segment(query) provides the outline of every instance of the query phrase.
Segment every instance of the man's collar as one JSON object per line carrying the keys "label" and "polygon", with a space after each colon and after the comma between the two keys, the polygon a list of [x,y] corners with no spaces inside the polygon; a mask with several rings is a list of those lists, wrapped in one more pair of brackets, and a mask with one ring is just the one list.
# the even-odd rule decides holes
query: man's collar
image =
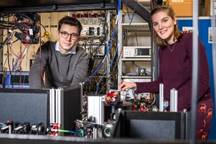
{"label": "man's collar", "polygon": [[[76,54],[76,48],[70,48],[72,49],[65,54]],[[55,50],[60,52],[60,47],[59,42],[56,42],[55,49]],[[75,45],[75,47],[76,47],[76,46]]]}

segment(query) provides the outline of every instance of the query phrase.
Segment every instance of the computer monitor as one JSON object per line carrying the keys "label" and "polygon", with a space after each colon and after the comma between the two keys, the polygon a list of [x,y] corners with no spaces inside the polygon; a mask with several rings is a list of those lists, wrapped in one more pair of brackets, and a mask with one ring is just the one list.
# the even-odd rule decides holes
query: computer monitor
{"label": "computer monitor", "polygon": [[23,123],[28,122],[32,124],[36,124],[43,123],[46,127],[49,126],[49,90],[29,89],[0,89],[0,122],[3,123],[7,122],[8,120],[11,121],[19,123]]}
{"label": "computer monitor", "polygon": [[61,128],[69,130],[75,128],[75,119],[81,119],[81,94],[80,87],[75,88],[54,89],[54,96],[49,89],[0,89],[0,122],[5,123],[8,121],[12,121],[18,123],[25,123],[36,124],[43,123],[45,127],[49,127],[53,123],[61,123]]}
{"label": "computer monitor", "polygon": [[168,140],[183,139],[187,139],[188,137],[187,131],[188,127],[187,122],[187,113],[179,112],[139,112],[127,111],[123,111],[119,114],[113,133],[113,137],[130,138],[139,138],[151,140],[159,139]]}

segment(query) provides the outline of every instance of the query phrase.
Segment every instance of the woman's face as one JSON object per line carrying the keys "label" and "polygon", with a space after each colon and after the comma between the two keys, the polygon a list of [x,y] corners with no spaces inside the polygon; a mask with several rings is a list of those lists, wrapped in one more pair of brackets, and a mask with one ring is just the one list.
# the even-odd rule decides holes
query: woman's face
{"label": "woman's face", "polygon": [[159,11],[152,15],[152,20],[153,28],[156,33],[161,39],[165,40],[170,44],[174,43],[174,27],[176,24],[176,19],[172,19],[172,17],[171,17],[164,11]]}

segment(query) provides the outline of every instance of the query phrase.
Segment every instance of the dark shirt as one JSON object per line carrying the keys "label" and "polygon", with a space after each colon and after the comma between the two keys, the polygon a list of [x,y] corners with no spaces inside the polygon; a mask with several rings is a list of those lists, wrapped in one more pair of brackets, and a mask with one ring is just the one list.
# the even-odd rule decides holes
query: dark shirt
{"label": "dark shirt", "polygon": [[[159,53],[159,76],[157,80],[152,82],[142,83],[137,83],[137,88],[136,92],[138,93],[142,92],[146,92],[159,93],[159,84],[162,83],[164,84],[164,99],[168,101],[170,100],[170,89],[175,88],[178,92],[178,110],[189,109],[191,105],[191,101],[192,71],[192,33],[183,33],[182,37],[175,43],[164,48],[160,48]],[[199,95],[198,100],[206,99],[210,98],[209,76],[207,59],[203,45],[199,41]]]}
{"label": "dark shirt", "polygon": [[[79,86],[79,83],[84,81],[87,76],[88,66],[89,60],[88,56],[85,51],[85,50],[80,47],[76,47],[76,54],[62,54],[58,51],[56,51],[55,46],[56,42],[47,42],[38,50],[35,61],[31,68],[30,73],[30,80],[29,78],[31,88],[43,88],[45,87],[50,88],[67,87],[69,86],[74,87]],[[46,74],[46,85],[44,85],[43,80],[43,75],[44,71]]]}

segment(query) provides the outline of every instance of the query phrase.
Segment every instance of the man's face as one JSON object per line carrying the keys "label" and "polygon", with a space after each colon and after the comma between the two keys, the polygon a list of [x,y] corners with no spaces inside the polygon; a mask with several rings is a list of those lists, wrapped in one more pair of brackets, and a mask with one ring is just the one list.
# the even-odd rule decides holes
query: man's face
{"label": "man's face", "polygon": [[69,25],[67,24],[62,24],[61,29],[60,27],[59,34],[58,32],[59,38],[60,52],[63,54],[67,53],[69,51],[78,43],[80,36],[79,32],[78,27]]}

